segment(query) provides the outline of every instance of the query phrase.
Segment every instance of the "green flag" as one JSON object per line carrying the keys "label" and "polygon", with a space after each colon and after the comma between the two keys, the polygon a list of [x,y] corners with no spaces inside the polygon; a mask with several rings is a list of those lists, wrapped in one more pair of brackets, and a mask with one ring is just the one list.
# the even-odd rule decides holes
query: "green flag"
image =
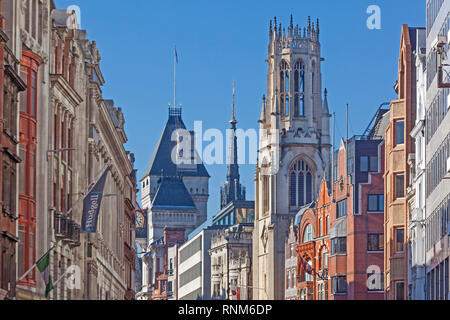
{"label": "green flag", "polygon": [[45,296],[47,298],[49,293],[53,288],[52,278],[50,274],[50,252],[49,250],[36,264],[36,266],[43,276],[46,285]]}

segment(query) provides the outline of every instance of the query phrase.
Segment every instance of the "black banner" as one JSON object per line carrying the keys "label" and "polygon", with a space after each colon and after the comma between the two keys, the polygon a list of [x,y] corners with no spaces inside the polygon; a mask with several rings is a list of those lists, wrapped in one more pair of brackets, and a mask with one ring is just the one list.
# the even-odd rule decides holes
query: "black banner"
{"label": "black banner", "polygon": [[81,227],[81,233],[95,233],[97,229],[98,216],[102,200],[104,187],[109,169],[109,165],[108,167],[92,189],[88,194],[83,201],[83,211]]}

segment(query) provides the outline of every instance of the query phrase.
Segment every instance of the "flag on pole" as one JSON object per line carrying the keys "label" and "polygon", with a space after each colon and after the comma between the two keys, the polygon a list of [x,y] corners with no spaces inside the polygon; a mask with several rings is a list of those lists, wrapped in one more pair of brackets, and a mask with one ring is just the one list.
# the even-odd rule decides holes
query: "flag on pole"
{"label": "flag on pole", "polygon": [[83,201],[83,210],[81,228],[81,233],[95,233],[97,230],[97,226],[98,216],[100,209],[103,193],[104,188],[107,176],[110,166],[108,165],[101,177],[94,186],[88,194]]}
{"label": "flag on pole", "polygon": [[45,297],[47,298],[49,293],[53,288],[52,278],[50,272],[50,251],[48,251],[36,264],[36,266],[41,273],[44,279],[46,287],[45,292]]}
{"label": "flag on pole", "polygon": [[312,267],[308,261],[306,261],[300,254],[300,258],[302,261],[302,266],[304,271],[310,275],[313,275],[314,271]]}
{"label": "flag on pole", "polygon": [[175,54],[175,58],[177,64],[178,62],[178,56],[176,48],[176,45],[174,50]]}

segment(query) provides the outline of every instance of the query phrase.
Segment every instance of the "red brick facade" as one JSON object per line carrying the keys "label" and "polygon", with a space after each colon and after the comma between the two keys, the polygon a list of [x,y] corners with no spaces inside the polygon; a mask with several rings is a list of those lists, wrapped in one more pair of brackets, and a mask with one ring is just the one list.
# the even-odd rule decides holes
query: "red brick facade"
{"label": "red brick facade", "polygon": [[390,110],[390,122],[386,132],[386,151],[385,194],[386,198],[385,211],[385,258],[384,263],[385,269],[386,300],[404,300],[407,295],[408,258],[407,233],[408,214],[407,209],[407,186],[410,180],[410,173],[408,169],[408,156],[415,151],[415,143],[409,134],[415,125],[416,113],[416,73],[412,47],[410,29],[407,25],[402,25],[401,45],[399,59],[398,84],[397,88],[398,94],[398,99],[391,102]]}
{"label": "red brick facade", "polygon": [[[384,145],[382,140],[373,140],[361,141],[356,137],[351,140],[353,153],[348,156],[352,158],[349,168],[353,164],[352,169],[348,173],[347,147],[343,142],[337,156],[337,168],[331,194],[329,192],[325,180],[322,184],[319,197],[313,209],[308,209],[302,214],[299,226],[297,252],[298,257],[297,272],[298,299],[311,300],[380,300],[384,299],[383,284],[383,226],[384,192],[383,181],[384,163],[379,159],[384,159]],[[309,225],[313,227],[314,233],[312,241],[308,232]],[[312,269],[308,277],[308,263]],[[364,164],[367,158],[367,169]]]}

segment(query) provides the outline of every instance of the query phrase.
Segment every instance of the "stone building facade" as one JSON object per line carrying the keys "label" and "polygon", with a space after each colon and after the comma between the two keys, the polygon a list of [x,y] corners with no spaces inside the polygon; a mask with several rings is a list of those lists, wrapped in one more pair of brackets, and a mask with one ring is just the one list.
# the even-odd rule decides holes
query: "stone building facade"
{"label": "stone building facade", "polygon": [[211,247],[209,251],[211,258],[211,298],[225,300],[252,300],[252,275],[251,271],[252,243],[252,237],[253,225],[239,224],[219,231],[211,240]]}
{"label": "stone building facade", "polygon": [[286,240],[285,249],[285,275],[286,279],[285,296],[285,300],[297,300],[297,289],[296,287],[297,283],[296,279],[297,273],[297,247],[296,249],[297,241],[297,236],[298,228],[292,223],[290,227],[289,235]]}
{"label": "stone building facade", "polygon": [[[4,1],[0,1],[0,60],[2,63],[0,69],[0,88],[4,88],[0,96],[0,115],[2,119],[0,123],[0,162],[1,166],[0,175],[0,204],[0,300],[5,299],[12,299],[15,297],[16,285],[16,264],[17,245],[18,240],[17,233],[17,221],[19,216],[18,207],[18,165],[22,160],[17,152],[18,148],[18,134],[19,92],[26,90],[26,85],[22,80],[19,74],[20,57],[17,57],[11,49],[7,28],[13,28],[13,22],[12,17],[6,14],[6,9],[4,12]],[[6,15],[9,21],[4,20]]]}
{"label": "stone building facade", "polygon": [[269,31],[267,101],[264,96],[260,122],[259,162],[256,172],[255,195],[255,226],[253,234],[253,284],[255,288],[253,294],[255,299],[284,300],[285,288],[284,246],[291,220],[302,206],[312,203],[317,197],[321,181],[330,177],[330,117],[327,102],[322,99],[321,53],[319,23],[311,23],[310,18],[305,28],[294,26],[293,19],[285,30],[275,20]]}
{"label": "stone building facade", "polygon": [[[145,243],[140,238],[140,243],[144,245],[144,250],[146,254],[143,259],[143,287],[138,299],[168,299],[168,275],[163,273],[163,261],[167,262],[167,246],[174,243],[165,243],[164,229],[169,228],[183,230],[183,237],[177,239],[177,244],[181,245],[187,237],[191,233],[206,221],[207,215],[207,203],[209,196],[209,175],[204,165],[200,160],[194,146],[194,133],[187,130],[182,118],[182,106],[169,106],[169,113],[167,122],[146,171],[141,180],[141,200],[143,208],[146,212],[147,233]],[[179,278],[175,283],[179,284]]]}
{"label": "stone building facade", "polygon": [[425,264],[425,230],[424,226],[425,212],[426,187],[425,160],[425,113],[426,91],[426,40],[425,29],[416,29],[417,39],[415,50],[416,76],[417,81],[416,96],[416,118],[415,125],[410,134],[415,142],[415,153],[408,155],[408,167],[410,174],[407,196],[409,217],[408,226],[408,300],[425,300],[425,283],[426,279]]}
{"label": "stone building facade", "polygon": [[[137,189],[133,180],[131,159],[123,147],[127,140],[124,130],[124,119],[121,109],[115,107],[112,101],[102,99],[101,87],[104,81],[99,68],[100,56],[95,41],[88,41],[86,31],[79,29],[74,11],[57,10],[53,0],[25,0],[21,1],[8,1],[4,3],[4,16],[11,18],[5,28],[11,55],[20,61],[17,71],[27,89],[19,95],[18,131],[18,155],[21,161],[18,170],[18,242],[16,258],[17,264],[16,276],[20,278],[33,264],[51,248],[51,271],[54,287],[48,298],[56,300],[87,299],[124,299],[128,287],[124,281],[133,271],[124,267],[124,239],[128,238],[128,244],[134,241],[133,230],[124,230],[132,219],[134,203],[125,208],[126,198],[131,202]],[[100,174],[108,161],[112,164],[105,190],[97,234],[80,235],[80,224],[82,212],[81,200],[90,186]],[[44,299],[44,284],[41,276],[35,268],[17,286],[16,299]],[[79,280],[72,283],[66,281],[67,271],[74,271]]]}

